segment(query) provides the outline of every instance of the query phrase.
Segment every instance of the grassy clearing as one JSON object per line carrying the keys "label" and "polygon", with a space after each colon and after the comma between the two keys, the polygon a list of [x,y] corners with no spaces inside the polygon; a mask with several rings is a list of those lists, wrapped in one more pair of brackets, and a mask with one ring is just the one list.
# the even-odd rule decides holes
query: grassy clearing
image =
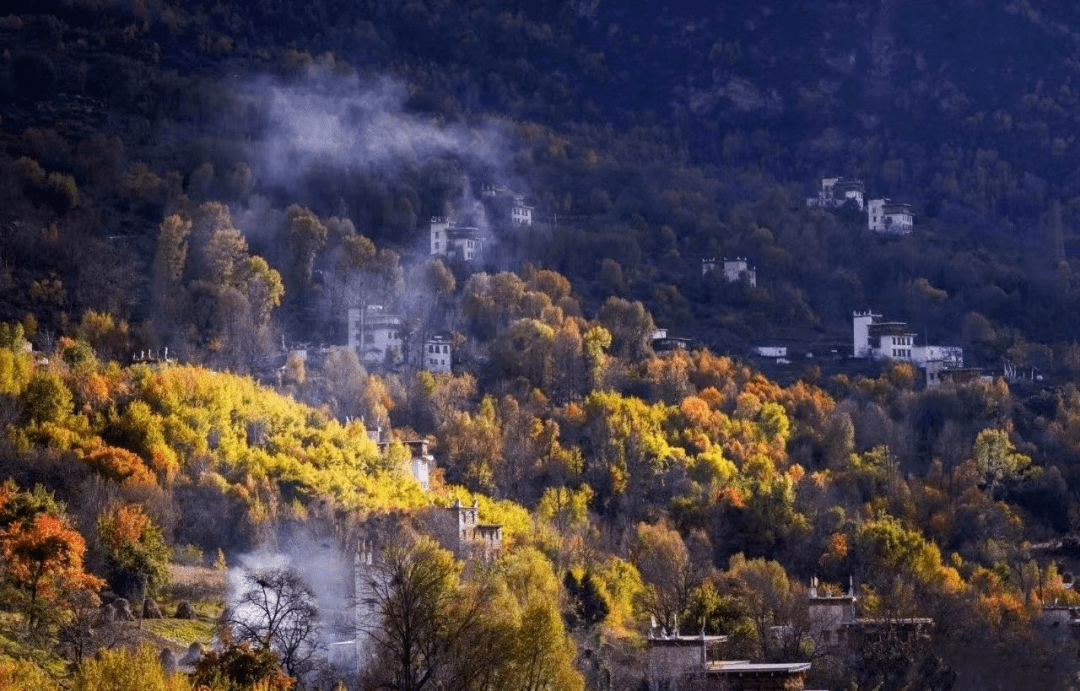
{"label": "grassy clearing", "polygon": [[198,642],[207,647],[213,640],[215,633],[215,622],[201,618],[196,620],[187,620],[168,618],[146,620],[142,621],[143,629],[152,633],[157,636],[171,647],[185,649],[193,642]]}
{"label": "grassy clearing", "polygon": [[[142,628],[154,642],[184,651],[193,641],[208,645],[213,640],[216,630],[216,623],[224,606],[227,587],[227,572],[211,568],[171,563],[170,568],[170,584],[157,602],[165,618],[143,620]],[[198,619],[191,620],[174,618],[177,607],[183,601],[191,602],[196,612]]]}

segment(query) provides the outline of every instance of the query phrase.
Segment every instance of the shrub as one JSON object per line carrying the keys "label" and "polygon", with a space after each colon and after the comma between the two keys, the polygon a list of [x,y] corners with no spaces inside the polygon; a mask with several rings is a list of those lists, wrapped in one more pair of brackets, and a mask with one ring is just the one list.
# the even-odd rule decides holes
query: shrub
{"label": "shrub", "polygon": [[186,676],[180,673],[168,673],[161,666],[158,655],[153,648],[144,645],[134,652],[121,649],[114,650],[102,649],[95,658],[88,660],[80,667],[73,686],[74,691],[191,691],[192,687]]}

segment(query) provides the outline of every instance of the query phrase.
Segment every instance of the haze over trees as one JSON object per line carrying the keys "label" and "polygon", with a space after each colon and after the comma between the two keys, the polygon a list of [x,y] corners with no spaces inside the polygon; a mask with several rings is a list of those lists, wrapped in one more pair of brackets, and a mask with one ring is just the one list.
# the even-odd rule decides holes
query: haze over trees
{"label": "haze over trees", "polygon": [[[1059,3],[755,5],[690,8],[643,3],[409,2],[208,3],[15,0],[0,22],[0,344],[0,682],[26,688],[327,687],[313,631],[331,616],[296,572],[253,572],[245,592],[264,618],[233,617],[233,633],[188,676],[172,674],[148,648],[95,652],[115,643],[93,635],[103,599],[169,597],[170,561],[220,554],[227,563],[301,525],[349,555],[370,526],[401,525],[400,540],[383,540],[371,581],[376,661],[362,681],[400,689],[625,688],[642,681],[641,641],[651,630],[728,635],[732,658],[813,662],[812,682],[828,688],[1068,688],[1076,647],[1045,632],[1047,611],[1077,602],[1080,439],[1077,254],[1076,11]],[[868,308],[910,323],[930,341],[964,345],[967,362],[998,374],[1004,361],[1029,375],[926,387],[912,366],[802,356],[850,345],[850,313]],[[853,661],[832,660],[811,628],[805,589],[814,577],[831,593],[855,584],[861,616],[888,622],[933,618],[932,641],[878,640]],[[916,232],[900,239],[872,235],[855,209],[808,209],[803,201],[824,175],[860,177],[873,194],[913,204]],[[504,526],[503,555],[491,564],[465,563],[421,532],[425,516],[457,501],[478,503],[483,520]],[[371,305],[401,316],[402,367],[366,361],[346,344],[346,310]],[[477,262],[429,256],[428,218],[453,214],[491,234]],[[502,183],[534,205],[535,225],[515,228],[482,187]],[[750,344],[790,342],[797,362],[762,374],[741,358]],[[702,257],[745,256],[757,269],[757,285],[701,273]],[[407,440],[426,439],[438,465],[426,491],[409,474]],[[452,373],[418,371],[420,348],[438,333],[452,346]],[[694,339],[690,349],[656,353],[655,328]],[[381,427],[387,449],[368,438]]]}

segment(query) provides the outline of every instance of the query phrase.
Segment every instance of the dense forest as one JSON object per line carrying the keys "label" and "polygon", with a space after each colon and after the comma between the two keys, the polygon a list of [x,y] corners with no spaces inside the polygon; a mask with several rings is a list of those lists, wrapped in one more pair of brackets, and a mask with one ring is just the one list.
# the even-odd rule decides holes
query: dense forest
{"label": "dense forest", "polygon": [[[1076,688],[1078,645],[1047,618],[1080,603],[1072,575],[1080,566],[1080,285],[1070,266],[1079,260],[1080,184],[1074,111],[1080,98],[1080,14],[1057,3],[781,2],[724,8],[702,3],[360,1],[13,0],[0,15],[0,388],[0,688],[163,688],[627,689],[643,685],[650,634],[724,635],[729,659],[811,663],[807,687],[874,689]],[[957,344],[980,375],[931,387],[911,363],[851,358],[851,312],[870,309],[909,323],[927,342]],[[836,656],[808,623],[808,587],[828,594],[851,591],[866,622],[932,622],[932,633],[864,646],[855,658]],[[347,608],[326,594],[367,548],[378,552],[369,636],[379,650],[362,670],[333,667],[331,647],[362,632],[331,624]],[[916,226],[908,236],[873,234],[859,209],[806,206],[824,176],[860,178],[870,196],[911,204]],[[503,526],[500,558],[456,559],[432,528],[450,507],[475,503],[485,524]],[[368,361],[348,344],[347,311],[371,305],[400,316],[401,361]],[[430,253],[430,218],[455,217],[487,238],[476,260]],[[745,257],[757,270],[755,283],[702,272],[702,258]],[[436,334],[452,345],[452,373],[423,371],[423,345]],[[427,489],[409,471],[413,441],[425,440],[436,463]],[[796,356],[782,366],[748,358],[751,346],[784,342]],[[532,225],[511,223],[507,198],[485,194],[499,184],[533,208]],[[656,328],[685,338],[690,348],[654,349]],[[420,633],[406,642],[391,635],[407,616]],[[294,605],[280,628],[267,601]],[[157,601],[191,619],[153,617]],[[264,628],[243,614],[263,601]],[[314,545],[335,557],[295,552]]]}

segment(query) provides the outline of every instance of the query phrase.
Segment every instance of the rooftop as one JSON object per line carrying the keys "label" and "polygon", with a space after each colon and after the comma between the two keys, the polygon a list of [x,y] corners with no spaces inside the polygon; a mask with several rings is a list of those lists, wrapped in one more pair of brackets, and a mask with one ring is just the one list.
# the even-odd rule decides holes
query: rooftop
{"label": "rooftop", "polygon": [[751,663],[747,661],[716,661],[705,664],[708,673],[726,675],[753,674],[757,675],[764,674],[792,674],[808,672],[812,664],[808,662],[784,663]]}
{"label": "rooftop", "polygon": [[728,641],[728,636],[724,635],[706,635],[702,634],[694,635],[654,635],[650,633],[648,639],[648,645],[652,647],[659,646],[671,646],[700,645],[703,643],[722,643]]}

